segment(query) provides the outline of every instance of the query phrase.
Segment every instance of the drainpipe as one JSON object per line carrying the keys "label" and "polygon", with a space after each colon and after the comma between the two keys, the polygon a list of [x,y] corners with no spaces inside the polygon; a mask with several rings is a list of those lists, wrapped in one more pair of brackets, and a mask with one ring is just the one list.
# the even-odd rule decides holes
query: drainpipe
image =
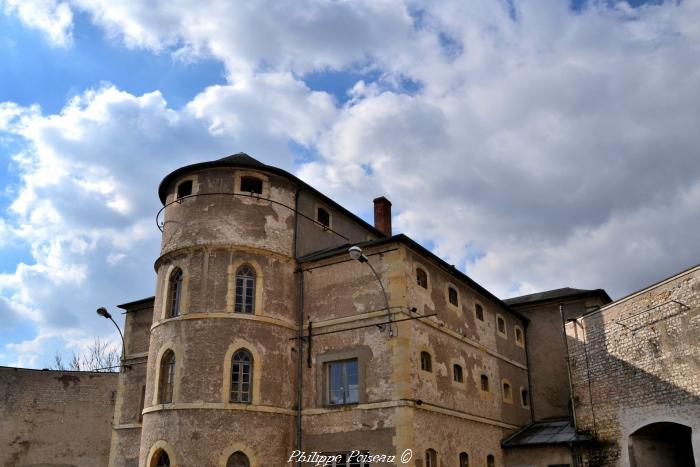
{"label": "drainpipe", "polygon": [[[535,423],[534,401],[533,394],[533,390],[531,380],[531,368],[530,364],[528,346],[529,348],[529,339],[527,333],[529,322],[524,322],[524,332],[526,360],[527,370],[528,392],[531,419],[531,423]],[[522,400],[522,394],[521,397]]]}
{"label": "drainpipe", "polygon": [[296,400],[296,419],[295,450],[302,450],[302,399],[303,377],[303,331],[304,313],[303,309],[304,287],[304,274],[298,262],[299,255],[298,244],[299,216],[298,217],[299,207],[300,189],[298,186],[295,195],[295,207],[294,211],[295,219],[295,226],[293,238],[293,252],[297,268],[298,294],[298,323],[297,356],[297,377]]}
{"label": "drainpipe", "polygon": [[[576,413],[574,398],[574,391],[571,373],[571,368],[569,350],[568,341],[566,333],[566,324],[564,316],[564,303],[559,303],[559,310],[562,327],[562,337],[564,341],[566,356],[567,371],[569,390],[570,394],[571,414],[575,432],[578,433]],[[581,465],[578,461],[578,449],[575,450],[573,446],[571,446],[572,460],[575,466]]]}

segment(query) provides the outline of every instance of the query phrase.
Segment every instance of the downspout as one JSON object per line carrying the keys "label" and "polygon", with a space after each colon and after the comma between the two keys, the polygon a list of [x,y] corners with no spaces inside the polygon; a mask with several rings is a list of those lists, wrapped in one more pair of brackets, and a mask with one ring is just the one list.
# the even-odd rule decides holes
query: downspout
{"label": "downspout", "polygon": [[527,330],[529,326],[529,322],[524,322],[524,329],[525,349],[527,370],[528,392],[531,419],[531,423],[535,422],[534,402],[531,379],[531,369],[530,364],[528,346],[529,348],[529,339],[527,335]]}
{"label": "downspout", "polygon": [[[575,405],[573,384],[572,380],[570,359],[568,341],[566,333],[564,314],[564,303],[559,303],[559,310],[562,327],[562,337],[564,341],[566,356],[568,382],[570,395],[571,413],[575,433],[578,433]],[[578,458],[579,454],[578,449],[575,449],[571,444],[570,449],[574,466],[580,465]]]}
{"label": "downspout", "polygon": [[300,189],[298,186],[295,195],[295,207],[294,211],[295,219],[294,223],[295,227],[293,237],[293,252],[296,265],[296,270],[298,286],[298,325],[297,348],[297,377],[296,400],[296,422],[295,449],[300,451],[302,448],[302,398],[303,376],[303,333],[304,311],[303,303],[304,295],[304,279],[303,272],[299,265],[298,260],[299,256],[298,245],[299,216],[298,215],[299,207]]}

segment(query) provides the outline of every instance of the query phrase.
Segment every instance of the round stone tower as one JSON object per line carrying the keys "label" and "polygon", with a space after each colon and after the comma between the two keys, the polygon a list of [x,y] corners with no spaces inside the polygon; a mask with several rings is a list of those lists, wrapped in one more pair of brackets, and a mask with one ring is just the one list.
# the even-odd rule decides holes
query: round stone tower
{"label": "round stone tower", "polygon": [[141,465],[148,467],[163,465],[193,466],[198,465],[235,467],[266,464],[265,459],[283,459],[294,445],[296,350],[292,338],[296,336],[295,241],[297,187],[293,178],[244,154],[239,154],[218,160],[186,166],[167,175],[158,189],[164,206],[158,222],[163,232],[161,253],[155,264],[157,275],[153,322],[151,327],[140,452]]}

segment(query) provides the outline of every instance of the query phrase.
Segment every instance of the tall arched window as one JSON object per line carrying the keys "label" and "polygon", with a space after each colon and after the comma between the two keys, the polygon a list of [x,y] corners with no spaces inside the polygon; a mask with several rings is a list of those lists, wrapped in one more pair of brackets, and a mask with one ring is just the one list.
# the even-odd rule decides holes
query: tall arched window
{"label": "tall arched window", "polygon": [[488,455],[487,458],[487,467],[495,467],[495,457],[492,455]]}
{"label": "tall arched window", "polygon": [[482,374],[480,377],[481,389],[483,391],[489,392],[489,379],[487,375]]}
{"label": "tall arched window", "polygon": [[159,390],[159,401],[161,404],[170,403],[173,401],[173,393],[175,373],[175,367],[176,361],[174,352],[171,350],[167,350],[164,354],[161,360]]}
{"label": "tall arched window", "polygon": [[169,456],[165,450],[159,449],[153,457],[151,464],[152,467],[167,467],[171,466]]}
{"label": "tall arched window", "polygon": [[437,467],[437,454],[435,450],[431,449],[427,449],[425,453],[425,458],[426,462],[425,463],[426,467]]}
{"label": "tall arched window", "polygon": [[469,467],[469,455],[465,452],[461,452],[459,458],[459,467]]}
{"label": "tall arched window", "polygon": [[169,280],[168,294],[167,311],[167,317],[175,317],[180,315],[180,305],[182,289],[183,273],[180,268],[175,268],[171,274]]}
{"label": "tall arched window", "polygon": [[253,314],[255,297],[256,277],[254,269],[248,265],[244,265],[237,270],[236,277],[235,302],[234,312],[241,313]]}
{"label": "tall arched window", "polygon": [[252,355],[246,349],[239,349],[234,354],[232,358],[231,383],[231,387],[230,402],[251,404],[252,400],[252,388],[253,360]]}
{"label": "tall arched window", "polygon": [[247,457],[243,452],[237,451],[229,457],[227,462],[226,467],[250,467],[250,463]]}

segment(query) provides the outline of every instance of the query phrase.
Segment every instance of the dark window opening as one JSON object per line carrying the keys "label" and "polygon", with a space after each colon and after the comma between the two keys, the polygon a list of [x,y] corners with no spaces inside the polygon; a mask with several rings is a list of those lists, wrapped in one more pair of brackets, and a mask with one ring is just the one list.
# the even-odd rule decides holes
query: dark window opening
{"label": "dark window opening", "polygon": [[461,366],[457,364],[454,364],[453,369],[453,377],[455,382],[462,383],[463,381],[463,370]]}
{"label": "dark window opening", "polygon": [[154,462],[153,460],[152,465],[155,467],[169,467],[170,465],[170,460],[168,455],[164,450],[160,450],[154,457]]}
{"label": "dark window opening", "polygon": [[504,399],[509,400],[513,399],[512,398],[512,392],[510,384],[504,381],[503,386],[503,395]]}
{"label": "dark window opening", "polygon": [[326,209],[319,207],[317,209],[317,221],[326,228],[330,228],[330,214]]}
{"label": "dark window opening", "polygon": [[241,178],[240,189],[241,192],[253,193],[262,195],[263,185],[263,181],[255,177],[250,177],[246,176]]}
{"label": "dark window opening", "polygon": [[180,268],[176,268],[171,274],[169,282],[169,292],[168,299],[169,303],[167,308],[168,312],[168,317],[176,317],[180,315],[180,306],[183,278],[183,273]]}
{"label": "dark window opening", "polygon": [[495,467],[495,457],[492,455],[488,455],[487,458],[487,467]]}
{"label": "dark window opening", "polygon": [[253,359],[250,353],[244,349],[240,349],[234,353],[232,360],[231,383],[230,402],[251,404],[252,400],[252,387],[253,365]]}
{"label": "dark window opening", "polygon": [[419,286],[425,289],[429,288],[428,287],[428,281],[427,274],[423,269],[419,268],[417,268],[416,273],[416,281],[418,285]]}
{"label": "dark window opening", "polygon": [[186,180],[179,184],[177,188],[177,199],[179,199],[188,196],[192,194],[193,183],[192,180]]}
{"label": "dark window opening", "polygon": [[483,308],[480,304],[476,304],[475,306],[475,310],[476,318],[481,321],[484,321],[484,317]]}
{"label": "dark window opening", "polygon": [[425,451],[426,467],[437,467],[437,455],[436,451],[432,449],[429,449]]}
{"label": "dark window opening", "polygon": [[489,390],[489,379],[487,375],[482,374],[480,378],[481,386],[481,390],[484,391],[488,392]]}
{"label": "dark window opening", "polygon": [[516,327],[515,332],[516,341],[521,344],[523,343],[523,334],[521,329]]}
{"label": "dark window opening", "polygon": [[499,317],[498,316],[497,321],[498,331],[501,333],[505,333],[505,322],[503,318]]}
{"label": "dark window opening", "polygon": [[469,455],[465,452],[461,452],[459,458],[459,466],[462,467],[469,467]]}
{"label": "dark window opening", "polygon": [[458,306],[458,294],[456,289],[451,287],[448,290],[448,294],[449,302],[453,305]]}
{"label": "dark window opening", "polygon": [[226,464],[226,467],[250,467],[250,463],[247,457],[244,453],[238,451],[230,456]]}
{"label": "dark window opening", "polygon": [[521,401],[523,406],[527,407],[529,404],[529,398],[528,391],[524,389],[522,390],[521,391]]}
{"label": "dark window opening", "polygon": [[424,351],[420,353],[421,370],[428,372],[432,372],[431,355],[427,352]]}
{"label": "dark window opening", "polygon": [[358,363],[357,359],[340,361],[327,363],[327,373],[328,389],[327,396],[329,405],[339,405],[357,403],[359,402],[359,386]]}

